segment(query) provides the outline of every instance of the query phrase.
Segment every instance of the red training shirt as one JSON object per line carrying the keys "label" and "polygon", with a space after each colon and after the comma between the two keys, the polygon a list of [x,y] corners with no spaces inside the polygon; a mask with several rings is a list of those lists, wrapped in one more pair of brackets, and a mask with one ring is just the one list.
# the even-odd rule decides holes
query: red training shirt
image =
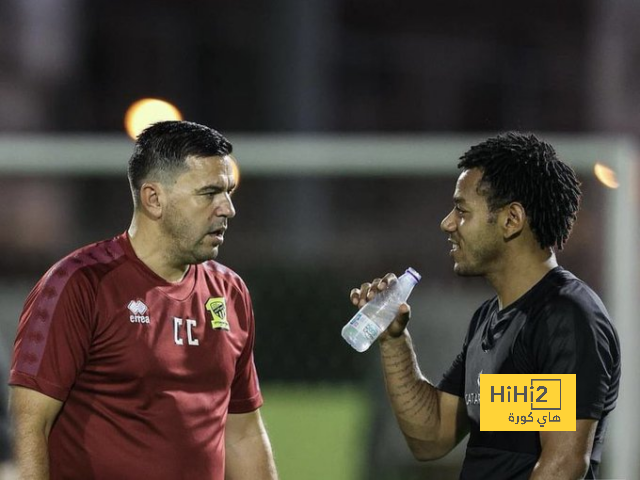
{"label": "red training shirt", "polygon": [[253,359],[254,321],[250,297],[244,282],[233,271],[213,261],[191,266],[184,279],[176,284],[168,283],[154,273],[137,258],[126,234],[79,249],[53,266],[36,285],[28,297],[19,323],[9,383],[33,389],[65,403],[51,431],[49,445],[51,479],[203,479],[224,480],[224,431],[227,413],[247,413],[263,404]]}

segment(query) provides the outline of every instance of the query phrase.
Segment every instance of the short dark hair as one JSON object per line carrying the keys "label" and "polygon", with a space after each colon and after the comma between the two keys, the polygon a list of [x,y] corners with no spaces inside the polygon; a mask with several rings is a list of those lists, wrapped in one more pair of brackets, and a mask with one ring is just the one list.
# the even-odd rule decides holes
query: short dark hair
{"label": "short dark hair", "polygon": [[186,121],[161,121],[148,127],[137,137],[133,153],[128,164],[128,176],[134,200],[134,206],[138,204],[140,189],[143,183],[150,178],[163,179],[167,176],[185,169],[185,160],[189,157],[223,156],[231,154],[233,146],[221,133],[206,126]]}
{"label": "short dark hair", "polygon": [[558,158],[554,148],[549,144],[538,139],[535,135],[516,132],[508,132],[488,139],[470,148],[460,159],[458,168],[467,169],[478,168],[482,173],[482,179],[478,187],[478,193],[486,197],[489,210],[493,212],[512,202],[518,202],[523,205],[532,231],[541,248],[556,247],[561,251],[569,237],[579,209],[581,196],[580,184],[572,168]]}

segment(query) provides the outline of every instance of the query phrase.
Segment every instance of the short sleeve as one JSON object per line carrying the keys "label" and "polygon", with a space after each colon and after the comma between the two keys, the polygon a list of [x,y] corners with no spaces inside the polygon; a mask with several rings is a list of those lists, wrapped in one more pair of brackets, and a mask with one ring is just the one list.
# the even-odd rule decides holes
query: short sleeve
{"label": "short sleeve", "polygon": [[531,337],[535,368],[538,373],[563,374],[576,374],[576,382],[577,418],[601,419],[608,397],[617,394],[617,387],[619,372],[619,346],[617,336],[604,311],[592,309],[566,298],[561,298],[548,306],[544,320],[537,322]]}
{"label": "short sleeve", "polygon": [[465,393],[466,363],[467,350],[469,342],[475,333],[483,311],[490,307],[492,300],[484,303],[481,307],[477,309],[472,318],[460,353],[456,357],[449,368],[444,374],[443,377],[435,387],[440,390],[459,397],[464,397]]}
{"label": "short sleeve", "polygon": [[92,336],[92,326],[95,294],[91,282],[80,270],[67,278],[63,265],[51,269],[37,284],[28,297],[19,321],[14,348],[9,384],[33,389],[61,401],[65,401],[69,392],[86,361]]}
{"label": "short sleeve", "polygon": [[238,312],[244,312],[244,317],[243,322],[246,326],[247,330],[247,337],[245,345],[240,355],[236,364],[236,370],[231,388],[231,395],[228,409],[229,413],[247,413],[255,410],[261,406],[263,401],[259,386],[258,377],[254,361],[255,326],[253,309],[249,293],[243,283],[243,288],[237,302],[242,305],[238,305]]}
{"label": "short sleeve", "polygon": [[463,397],[465,390],[465,371],[466,349],[466,344],[465,344],[462,351],[458,354],[449,368],[445,373],[436,387],[437,389],[459,397]]}

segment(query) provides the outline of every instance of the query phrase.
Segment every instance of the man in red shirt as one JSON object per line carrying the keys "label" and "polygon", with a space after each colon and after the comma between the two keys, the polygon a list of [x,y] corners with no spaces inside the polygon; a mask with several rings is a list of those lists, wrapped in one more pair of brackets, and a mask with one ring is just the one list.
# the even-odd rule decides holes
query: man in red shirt
{"label": "man in red shirt", "polygon": [[28,297],[19,324],[10,376],[12,413],[15,425],[15,455],[21,479],[208,479],[275,480],[277,476],[270,445],[259,411],[262,401],[253,359],[254,319],[249,293],[241,277],[214,260],[235,210],[231,198],[235,186],[230,143],[216,131],[191,122],[170,122],[155,123],[139,135],[128,167],[135,212],[128,231],[112,239],[83,247],[58,262],[43,276]]}

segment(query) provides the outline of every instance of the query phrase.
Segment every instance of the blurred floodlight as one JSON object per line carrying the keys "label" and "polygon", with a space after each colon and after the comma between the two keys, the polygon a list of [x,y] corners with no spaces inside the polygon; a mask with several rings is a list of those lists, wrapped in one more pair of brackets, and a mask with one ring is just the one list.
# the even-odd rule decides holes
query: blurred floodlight
{"label": "blurred floodlight", "polygon": [[610,168],[600,163],[596,163],[594,167],[594,172],[597,179],[602,183],[609,188],[615,189],[619,187],[619,183],[617,179],[616,173]]}
{"label": "blurred floodlight", "polygon": [[146,98],[134,102],[128,109],[125,115],[125,126],[127,134],[133,139],[136,139],[139,134],[147,127],[156,122],[168,120],[182,120],[182,115],[178,109],[173,105],[163,100],[151,98]]}
{"label": "blurred floodlight", "polygon": [[237,189],[240,183],[240,171],[239,166],[237,160],[233,155],[229,155],[229,159],[231,160],[232,171],[235,181],[235,189]]}

